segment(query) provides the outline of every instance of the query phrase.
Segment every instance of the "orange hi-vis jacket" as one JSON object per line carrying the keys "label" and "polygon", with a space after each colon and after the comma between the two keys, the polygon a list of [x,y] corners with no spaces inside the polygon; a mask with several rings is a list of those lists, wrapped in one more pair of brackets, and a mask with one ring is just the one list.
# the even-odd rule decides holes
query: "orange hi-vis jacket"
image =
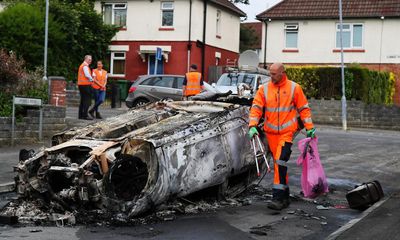
{"label": "orange hi-vis jacket", "polygon": [[201,84],[201,80],[202,76],[201,73],[197,72],[190,72],[186,74],[187,83],[186,86],[185,96],[192,96],[200,93],[202,89]]}
{"label": "orange hi-vis jacket", "polygon": [[[80,85],[90,85],[93,83],[85,76],[83,68],[85,67],[83,66],[87,66],[89,65],[85,62],[83,62],[80,66],[78,72],[78,80],[77,84]],[[89,67],[89,73],[91,76],[91,71]]]}
{"label": "orange hi-vis jacket", "polygon": [[[98,69],[94,69],[92,74],[96,76],[93,82],[92,83],[92,87],[95,89],[103,89],[102,85],[105,88],[107,77],[107,71],[103,69],[100,72]],[[100,85],[102,86],[99,86]]]}
{"label": "orange hi-vis jacket", "polygon": [[306,129],[312,129],[314,126],[311,117],[311,111],[307,99],[300,86],[296,83],[287,79],[285,74],[279,83],[275,84],[270,81],[262,85],[258,90],[254,99],[250,112],[250,118],[249,125],[250,127],[257,126],[264,113],[264,130],[266,133],[277,134],[284,134],[290,132],[296,132],[298,127],[297,118],[298,113]]}

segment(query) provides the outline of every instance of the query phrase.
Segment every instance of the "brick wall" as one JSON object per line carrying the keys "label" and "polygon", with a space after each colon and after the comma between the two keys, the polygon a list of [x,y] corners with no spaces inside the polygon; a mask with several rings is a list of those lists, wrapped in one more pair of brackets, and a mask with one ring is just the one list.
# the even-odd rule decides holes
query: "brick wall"
{"label": "brick wall", "polygon": [[[395,130],[400,130],[400,107],[394,106],[390,107],[372,104],[368,105],[360,101],[352,100],[347,101],[347,123],[349,127],[373,128]],[[320,100],[310,99],[309,102],[313,115],[313,121],[318,124],[339,125],[339,127],[342,123],[341,119],[342,115],[341,100]]]}
{"label": "brick wall", "polygon": [[49,79],[51,82],[50,86],[51,90],[50,93],[51,95],[50,104],[56,106],[65,106],[66,92],[66,82],[64,77],[51,76]]}
{"label": "brick wall", "polygon": [[[16,144],[26,143],[33,142],[37,142],[39,133],[39,109],[28,109],[26,116],[21,119],[16,120],[15,135],[16,136],[15,140]],[[48,105],[43,106],[43,139],[47,139],[51,138],[54,134],[66,129],[66,124],[65,119],[66,115],[66,111],[65,107],[59,107]],[[12,121],[11,117],[0,117],[0,146],[7,145],[11,144],[11,125]]]}
{"label": "brick wall", "polygon": [[80,95],[78,90],[66,90],[66,105],[69,106],[79,106],[80,102]]}

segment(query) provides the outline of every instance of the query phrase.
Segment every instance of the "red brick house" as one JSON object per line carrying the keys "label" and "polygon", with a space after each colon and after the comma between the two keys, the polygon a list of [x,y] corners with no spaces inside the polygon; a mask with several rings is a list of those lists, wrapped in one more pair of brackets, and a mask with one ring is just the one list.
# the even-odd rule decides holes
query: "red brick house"
{"label": "red brick house", "polygon": [[197,64],[199,69],[207,80],[209,66],[216,66],[225,65],[227,61],[238,58],[239,46],[240,20],[246,14],[228,0],[127,0],[123,1],[112,0],[108,1],[96,1],[95,9],[102,14],[105,22],[119,26],[120,30],[116,35],[109,47],[110,53],[110,74],[112,78],[134,80],[140,75],[155,73],[155,56],[157,47],[162,49],[162,61],[158,61],[157,74],[185,74],[191,64]]}

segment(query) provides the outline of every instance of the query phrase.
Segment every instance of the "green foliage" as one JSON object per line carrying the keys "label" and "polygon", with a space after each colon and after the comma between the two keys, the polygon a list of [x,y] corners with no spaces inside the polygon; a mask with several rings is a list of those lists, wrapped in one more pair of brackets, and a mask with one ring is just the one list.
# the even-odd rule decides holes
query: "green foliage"
{"label": "green foliage", "polygon": [[395,84],[396,80],[395,75],[393,72],[390,72],[389,74],[388,91],[386,95],[385,102],[385,104],[390,105],[394,104],[393,103],[393,100],[395,92]]}
{"label": "green foliage", "polygon": [[[44,26],[44,13],[39,7],[33,4],[21,2],[17,2],[7,7],[4,11],[0,12],[0,47],[16,53],[18,57],[22,57],[26,63],[26,67],[33,69],[37,66],[43,66]],[[66,50],[62,44],[65,40],[66,36],[61,30],[60,26],[50,18],[49,27],[49,48],[48,55],[50,61],[58,58]]]}
{"label": "green foliage", "polygon": [[[93,1],[87,0],[78,1],[56,0],[52,0],[50,6],[49,31],[48,54],[48,75],[60,75],[66,77],[67,80],[76,80],[77,70],[83,59],[84,55],[89,54],[93,56],[94,60],[106,58],[108,46],[117,30],[114,26],[104,25],[101,15],[96,12],[93,7]],[[44,24],[45,1],[36,0],[32,1],[18,0],[20,1],[13,1],[4,11],[0,12],[0,47],[14,52],[20,57],[24,58],[28,69],[33,70],[39,66],[43,66]]]}
{"label": "green foliage", "polygon": [[96,60],[106,60],[108,53],[108,46],[117,31],[116,27],[104,24],[101,15],[94,10],[93,2],[88,0],[76,1],[60,1],[54,0],[50,9],[50,13],[54,16],[54,20],[60,24],[63,32],[66,32],[67,38],[64,58],[59,58],[59,63],[55,64],[55,66],[60,66],[64,63],[65,68],[59,68],[57,75],[65,76],[69,80],[76,80],[77,72],[79,66],[82,62],[85,55],[89,54],[93,56],[93,63],[95,64]]}
{"label": "green foliage", "polygon": [[252,49],[254,45],[258,42],[258,37],[254,29],[242,24],[241,23],[240,30],[240,44],[239,49],[240,47],[240,52],[242,52],[249,49]]}
{"label": "green foliage", "polygon": [[[372,71],[357,65],[352,65],[345,68],[345,94],[347,99],[356,98],[368,103],[384,104],[389,105],[393,104],[393,99],[395,88],[395,74],[387,72]],[[305,93],[308,97],[321,98],[331,98],[340,99],[342,95],[341,74],[341,69],[333,67],[319,67],[308,66],[304,67],[290,67],[285,70],[289,79],[294,80],[302,86]]]}
{"label": "green foliage", "polygon": [[[353,92],[354,74],[350,71],[347,69],[345,69],[345,86],[349,86],[345,88],[345,93],[346,99],[351,99],[353,95],[352,96]],[[356,96],[355,94],[354,96]]]}
{"label": "green foliage", "polygon": [[0,117],[4,117],[11,116],[12,114],[12,94],[0,91]]}
{"label": "green foliage", "polygon": [[29,97],[41,98],[44,102],[48,102],[48,87],[47,82],[43,81],[42,78],[43,74],[43,70],[42,68],[38,68],[34,70],[36,71],[31,71],[27,72],[27,73],[24,78],[23,78],[18,81],[18,85],[16,89],[15,95]]}

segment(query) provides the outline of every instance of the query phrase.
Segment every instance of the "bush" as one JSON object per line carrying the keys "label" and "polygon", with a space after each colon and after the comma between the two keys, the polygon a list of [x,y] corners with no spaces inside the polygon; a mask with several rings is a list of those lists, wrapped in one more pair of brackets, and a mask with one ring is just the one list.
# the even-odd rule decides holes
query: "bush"
{"label": "bush", "polygon": [[[385,104],[389,105],[393,104],[393,99],[395,88],[395,74],[387,72],[372,71],[357,65],[351,65],[345,68],[345,94],[347,99],[355,98],[363,101],[367,103]],[[288,67],[286,71],[288,78],[295,81],[301,85],[305,93],[308,97],[321,98],[329,98],[340,99],[342,95],[341,72],[341,68],[331,67],[312,67],[314,66],[298,67]]]}
{"label": "bush", "polygon": [[20,96],[42,98],[45,103],[48,99],[47,86],[47,82],[42,81],[43,69],[38,68],[33,71],[29,71],[25,69],[24,64],[24,60],[16,58],[15,54],[7,54],[4,50],[0,49],[0,116],[11,116],[12,112],[12,99],[13,95]]}
{"label": "bush", "polygon": [[8,117],[12,115],[12,94],[8,93],[7,93],[0,91],[0,117]]}
{"label": "bush", "polygon": [[17,79],[23,78],[25,74],[24,66],[24,62],[22,59],[18,59],[15,53],[12,52],[8,53],[4,50],[0,48],[0,83],[3,88],[3,89],[7,86],[11,85],[17,81]]}

